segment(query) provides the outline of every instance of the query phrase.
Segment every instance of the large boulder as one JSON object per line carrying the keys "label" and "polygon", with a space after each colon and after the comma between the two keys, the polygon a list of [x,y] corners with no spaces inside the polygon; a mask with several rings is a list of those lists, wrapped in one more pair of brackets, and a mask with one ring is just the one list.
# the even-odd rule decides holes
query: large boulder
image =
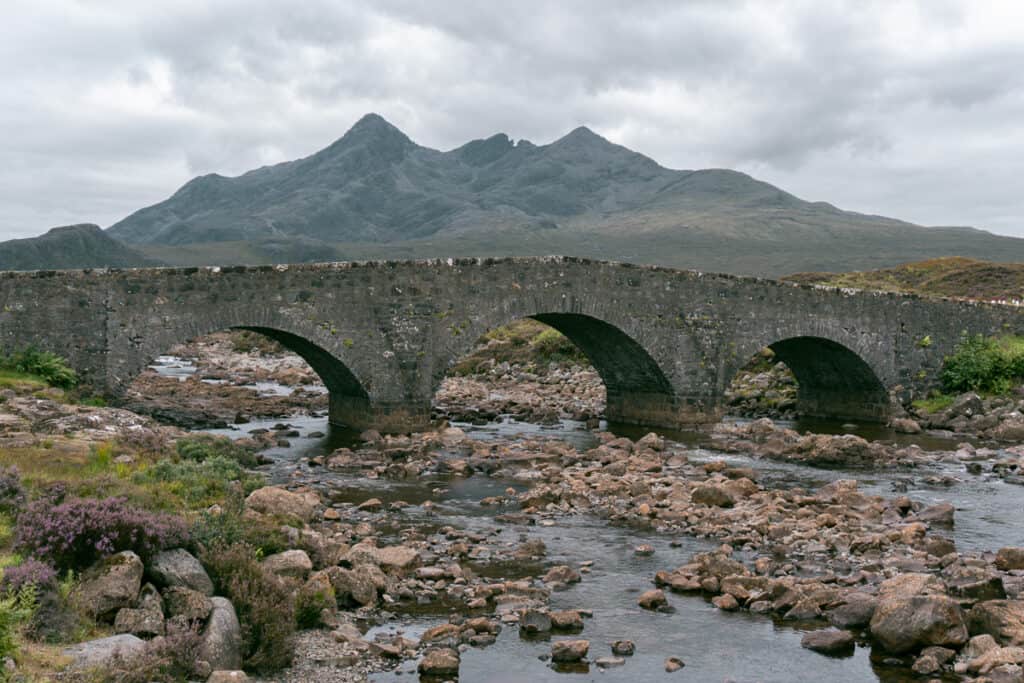
{"label": "large boulder", "polygon": [[558,663],[571,663],[580,661],[586,656],[589,650],[589,640],[577,639],[575,640],[562,640],[553,642],[551,648],[551,661]]}
{"label": "large boulder", "polygon": [[419,672],[425,676],[434,676],[447,677],[458,676],[460,661],[459,651],[451,648],[435,648],[427,650],[418,666]]}
{"label": "large boulder", "polygon": [[194,556],[184,549],[178,548],[157,553],[152,559],[146,569],[146,575],[157,587],[162,588],[174,586],[180,586],[201,592],[209,596],[213,595],[214,589],[212,581],[200,562]]}
{"label": "large boulder", "polygon": [[968,641],[968,632],[960,606],[956,601],[944,595],[914,595],[910,597],[891,596],[881,597],[870,622],[870,631],[886,651],[898,654],[910,652],[932,645],[958,647]]}
{"label": "large boulder", "polygon": [[281,515],[294,518],[307,523],[312,520],[320,504],[319,496],[314,492],[294,493],[275,486],[269,486],[255,490],[246,498],[245,505],[247,510],[262,514]]}
{"label": "large boulder", "polygon": [[345,558],[350,564],[372,563],[377,565],[386,571],[399,571],[404,572],[417,568],[421,563],[421,556],[416,549],[401,545],[380,547],[365,542],[354,545],[348,552]]}
{"label": "large boulder", "polygon": [[312,570],[313,564],[307,553],[303,550],[292,549],[267,556],[262,562],[263,567],[278,576],[304,580]]}
{"label": "large boulder", "polygon": [[997,553],[995,561],[996,567],[1003,571],[1007,571],[1024,569],[1024,548],[1020,547],[1003,547]]}
{"label": "large boulder", "polygon": [[822,630],[812,631],[804,635],[801,641],[802,647],[827,655],[833,655],[852,654],[855,648],[855,641],[853,636],[849,631],[834,629],[824,629]]}
{"label": "large boulder", "polygon": [[386,585],[386,577],[377,565],[367,564],[356,565],[353,569],[345,569],[338,567],[330,567],[326,571],[338,601],[341,605],[355,603],[362,605],[373,605],[377,603],[379,593]]}
{"label": "large boulder", "polygon": [[203,622],[209,617],[213,609],[212,598],[198,591],[183,587],[173,587],[168,589],[163,593],[166,604],[166,610],[169,617],[181,617],[190,622]]}
{"label": "large boulder", "polygon": [[131,634],[121,634],[75,644],[63,649],[61,655],[71,660],[69,667],[73,669],[82,669],[103,667],[116,657],[128,657],[141,653],[145,647],[145,641]]}
{"label": "large boulder", "polygon": [[989,600],[975,604],[968,613],[967,618],[968,627],[972,635],[989,634],[1002,644],[1007,645],[1024,645],[1024,600]]}
{"label": "large boulder", "polygon": [[100,561],[84,573],[82,579],[72,594],[72,602],[87,615],[95,619],[111,617],[120,609],[133,606],[139,596],[144,569],[141,559],[133,551],[123,551]]}
{"label": "large boulder", "polygon": [[163,602],[160,595],[152,584],[147,584],[142,588],[136,608],[123,608],[118,611],[115,618],[114,628],[117,633],[128,633],[145,638],[150,638],[165,634],[165,623],[163,609]]}
{"label": "large boulder", "polygon": [[241,628],[234,608],[230,601],[222,597],[211,597],[213,608],[206,626],[201,635],[200,658],[209,663],[212,670],[237,670],[242,668],[242,641]]}

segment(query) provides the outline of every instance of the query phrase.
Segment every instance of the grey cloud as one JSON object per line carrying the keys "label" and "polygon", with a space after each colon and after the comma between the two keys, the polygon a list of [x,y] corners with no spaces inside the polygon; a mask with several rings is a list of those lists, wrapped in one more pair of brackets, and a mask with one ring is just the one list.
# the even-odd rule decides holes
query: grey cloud
{"label": "grey cloud", "polygon": [[1017,186],[1024,168],[1024,40],[1004,28],[1024,23],[1015,4],[920,0],[913,2],[720,2],[573,0],[557,3],[528,0],[503,6],[455,0],[441,4],[411,0],[278,2],[266,0],[142,4],[125,0],[82,4],[68,0],[48,4],[15,1],[0,31],[1,124],[0,238],[37,234],[59,222],[92,221],[106,225],[169,194],[193,175],[211,172],[230,174],[311,153],[337,138],[366,111],[378,111],[420,143],[444,149],[496,132],[547,143],[582,123],[673,168],[724,166],[745,170],[801,196],[929,224],[970,224],[1024,236],[1023,206]]}

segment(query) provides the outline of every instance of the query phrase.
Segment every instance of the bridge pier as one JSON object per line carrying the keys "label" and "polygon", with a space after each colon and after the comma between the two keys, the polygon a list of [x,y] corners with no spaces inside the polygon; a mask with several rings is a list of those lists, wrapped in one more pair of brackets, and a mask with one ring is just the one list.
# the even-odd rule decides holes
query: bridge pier
{"label": "bridge pier", "polygon": [[854,393],[843,387],[835,388],[819,387],[805,388],[801,385],[797,398],[797,412],[800,416],[860,422],[887,422],[891,415],[891,408],[888,395],[884,393]]}
{"label": "bridge pier", "polygon": [[374,429],[382,433],[408,433],[416,431],[425,431],[431,429],[431,401],[375,401],[365,398],[332,393],[329,397],[329,421],[331,425],[351,428],[358,430]]}
{"label": "bridge pier", "polygon": [[608,391],[605,413],[606,419],[611,422],[644,426],[674,428],[714,423],[721,419],[724,412],[719,402],[701,398],[683,398],[661,393],[623,393]]}

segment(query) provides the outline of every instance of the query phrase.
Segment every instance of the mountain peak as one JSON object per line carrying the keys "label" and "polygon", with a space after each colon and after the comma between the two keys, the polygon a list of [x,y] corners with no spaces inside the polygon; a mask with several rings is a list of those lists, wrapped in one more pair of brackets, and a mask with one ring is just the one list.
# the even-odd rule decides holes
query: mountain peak
{"label": "mountain peak", "polygon": [[408,137],[398,128],[377,113],[368,113],[359,119],[349,130],[342,139],[351,137],[366,138],[399,138],[403,140],[408,140]]}
{"label": "mountain peak", "polygon": [[376,113],[368,113],[362,117],[339,139],[311,158],[322,160],[334,158],[340,154],[344,154],[353,149],[363,149],[381,161],[393,162],[403,158],[410,148],[415,147],[415,143],[398,128]]}

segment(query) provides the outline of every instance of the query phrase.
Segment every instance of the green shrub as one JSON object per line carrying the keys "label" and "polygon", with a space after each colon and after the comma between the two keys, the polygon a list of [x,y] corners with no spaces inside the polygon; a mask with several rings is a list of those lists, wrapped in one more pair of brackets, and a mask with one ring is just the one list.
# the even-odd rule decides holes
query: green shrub
{"label": "green shrub", "polygon": [[12,656],[17,652],[17,638],[21,627],[31,619],[34,613],[36,605],[36,587],[32,584],[27,584],[15,593],[8,593],[0,597],[0,658]]}
{"label": "green shrub", "polygon": [[245,467],[253,467],[258,464],[255,454],[249,449],[241,447],[227,437],[208,434],[200,434],[179,439],[175,445],[178,454],[182,459],[200,462],[216,457],[220,457],[233,460]]}
{"label": "green shrub", "polygon": [[263,568],[255,548],[245,543],[224,544],[218,543],[206,549],[200,559],[209,572],[218,594],[230,599],[238,614],[243,636],[243,656],[246,668],[262,672],[276,671],[290,665],[294,654],[294,637],[296,622],[293,592],[286,583]]}
{"label": "green shrub", "polygon": [[964,339],[956,348],[953,354],[945,358],[940,377],[944,390],[951,392],[976,391],[997,394],[1006,393],[1024,380],[1024,338],[1011,336],[997,337],[987,337],[976,335]]}
{"label": "green shrub", "polygon": [[69,367],[64,359],[53,353],[29,347],[0,358],[0,369],[22,373],[40,378],[51,386],[62,388],[71,388],[77,384],[78,379],[74,370]]}
{"label": "green shrub", "polygon": [[548,328],[539,333],[530,343],[539,362],[547,363],[555,361],[565,361],[581,363],[586,363],[587,359],[579,349],[563,334],[552,328]]}
{"label": "green shrub", "polygon": [[178,496],[191,507],[209,506],[227,496],[237,481],[243,493],[247,494],[263,485],[264,481],[262,475],[248,471],[236,461],[217,455],[200,462],[189,460],[174,461],[169,459],[162,460],[153,465],[138,471],[133,478],[136,483],[159,483],[170,492]]}

